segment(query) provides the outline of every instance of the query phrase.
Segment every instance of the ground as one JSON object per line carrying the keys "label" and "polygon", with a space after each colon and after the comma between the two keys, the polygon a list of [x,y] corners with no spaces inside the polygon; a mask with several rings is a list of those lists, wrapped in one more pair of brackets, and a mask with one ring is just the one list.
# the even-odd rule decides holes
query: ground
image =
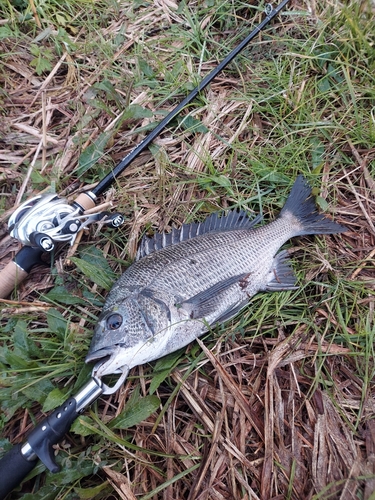
{"label": "ground", "polygon": [[[123,387],[115,395],[102,397],[78,419],[55,452],[62,471],[52,476],[41,463],[10,499],[225,499],[374,499],[375,483],[374,291],[375,189],[375,7],[372,1],[290,0],[289,4],[211,84],[170,125],[98,201],[125,215],[125,223],[118,231],[96,225],[85,231],[75,247],[59,246],[50,265],[36,266],[10,297],[1,300],[0,360],[1,450],[23,441],[35,424],[82,386],[91,374],[84,362],[96,320],[112,282],[133,261],[141,235],[164,231],[230,207],[263,214],[265,222],[272,220],[281,208],[297,174],[303,173],[311,184],[320,210],[348,228],[346,234],[296,238],[288,244],[300,289],[287,292],[258,294],[241,315],[210,332],[199,342],[154,363],[133,369]],[[92,188],[152,129],[154,123],[171,111],[264,17],[264,5],[258,2],[106,0],[99,1],[11,0],[0,4],[0,102],[2,117],[0,128],[0,268],[4,267],[22,246],[7,234],[7,219],[22,201],[42,193],[55,192],[72,202],[83,189]]]}

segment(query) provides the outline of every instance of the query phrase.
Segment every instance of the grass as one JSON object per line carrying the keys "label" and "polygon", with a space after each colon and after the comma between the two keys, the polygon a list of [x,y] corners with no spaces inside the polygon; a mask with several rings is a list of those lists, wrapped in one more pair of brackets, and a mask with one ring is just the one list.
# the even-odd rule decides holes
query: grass
{"label": "grass", "polygon": [[[278,214],[297,174],[302,172],[312,185],[320,208],[350,229],[344,235],[297,239],[292,242],[294,267],[301,285],[297,291],[257,295],[241,315],[205,336],[203,345],[196,343],[157,362],[134,369],[118,394],[100,399],[78,419],[58,448],[57,460],[63,471],[51,476],[40,463],[25,483],[8,498],[232,499],[321,499],[372,498],[375,487],[374,448],[374,234],[375,120],[374,2],[373,1],[295,1],[209,86],[128,170],[105,196],[127,219],[119,231],[93,229],[84,235],[74,256],[67,262],[65,248],[59,251],[51,268],[36,268],[10,300],[1,301],[0,349],[0,420],[2,449],[22,440],[40,419],[83,385],[91,372],[84,362],[94,326],[112,282],[131,262],[143,232],[163,231],[226,207],[241,207],[271,220]],[[10,0],[0,4],[0,104],[2,116],[0,158],[1,265],[6,264],[19,246],[6,235],[6,221],[17,203],[48,189],[74,198],[81,189],[98,181],[138,143],[150,127],[178,103],[261,19],[262,7],[237,0],[196,2],[65,1]]]}

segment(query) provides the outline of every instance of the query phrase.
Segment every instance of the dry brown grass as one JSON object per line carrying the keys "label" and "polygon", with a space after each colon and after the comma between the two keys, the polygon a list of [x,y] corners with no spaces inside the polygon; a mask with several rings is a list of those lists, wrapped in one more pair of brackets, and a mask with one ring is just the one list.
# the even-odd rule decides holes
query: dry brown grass
{"label": "dry brown grass", "polygon": [[[160,411],[130,429],[112,431],[120,438],[70,435],[62,445],[72,460],[92,446],[88,459],[104,466],[80,483],[84,489],[108,482],[109,487],[94,498],[186,500],[375,499],[375,390],[373,381],[375,204],[374,149],[368,138],[359,140],[352,131],[356,123],[342,103],[330,141],[324,137],[326,154],[319,176],[319,195],[329,200],[329,211],[350,230],[339,237],[294,242],[299,267],[305,271],[303,293],[293,297],[302,308],[276,301],[269,310],[261,299],[253,303],[266,309],[231,323],[225,333],[219,332],[199,344],[204,356],[198,359],[193,345],[156,392],[161,402]],[[141,104],[155,113],[156,109],[169,110],[184,92],[177,85],[168,96],[138,83],[135,46],[147,34],[143,57],[156,66],[153,49],[158,53],[162,76],[181,57],[182,37],[167,47],[162,35],[173,24],[185,29],[185,20],[172,1],[158,0],[129,19],[130,6],[121,2],[116,16],[90,34],[92,47],[99,46],[102,37],[114,38],[126,21],[126,41],[107,58],[100,57],[86,47],[84,26],[79,31],[72,23],[70,35],[78,46],[74,54],[53,52],[51,69],[39,76],[30,65],[31,34],[0,40],[2,101],[0,172],[2,199],[0,258],[2,268],[20,246],[6,235],[6,220],[19,203],[55,184],[59,192],[73,199],[89,181],[95,183],[107,167],[116,163],[144,136],[138,129],[148,125],[151,120],[120,120],[128,102]],[[291,134],[286,115],[297,121],[298,109],[304,106],[304,90],[317,67],[300,66],[305,75],[289,92],[298,98],[292,110],[280,108],[280,115],[255,106],[255,100],[244,97],[249,86],[263,85],[265,94],[270,89],[252,67],[240,65],[241,79],[229,72],[217,79],[191,113],[210,130],[202,135],[176,128],[166,132],[156,141],[159,151],[141,155],[106,197],[127,217],[122,240],[116,236],[84,234],[81,245],[95,244],[109,254],[116,273],[121,271],[117,259],[133,259],[140,236],[147,229],[165,230],[195,216],[235,204],[253,208],[250,193],[256,198],[258,177],[251,173],[251,164],[266,150],[261,160],[271,171],[285,147],[272,133]],[[30,329],[45,325],[45,302],[35,302],[56,283],[56,275],[37,267],[12,301],[1,301],[2,321],[31,314]],[[295,29],[302,41],[319,35],[315,19],[325,20],[337,7],[333,2],[291,1],[293,10],[312,9],[312,18],[297,17],[278,20],[273,35],[276,54],[286,51],[288,34]],[[125,385],[116,395],[101,399],[96,412],[105,424],[120,413],[135,390],[146,396],[153,376],[152,367],[135,368]],[[40,405],[29,402],[26,409],[20,408],[4,426],[4,436],[15,442],[22,439],[33,425],[30,415],[41,418]],[[76,178],[79,155],[104,132],[113,132],[103,155],[93,172]],[[57,278],[81,296],[83,277],[66,265],[64,250],[56,259]],[[93,85],[103,80],[103,75],[113,82],[120,100],[114,101],[102,94],[100,98],[107,109],[99,110],[90,99]],[[80,309],[81,317],[73,317],[70,328],[82,334],[87,312],[99,312],[98,305]],[[80,498],[79,483],[70,486],[61,483],[54,498]],[[197,67],[197,60],[182,50],[184,66],[180,84]],[[209,180],[216,175],[232,179],[230,189]],[[38,493],[39,481],[32,478],[21,491]],[[280,198],[273,193],[267,211],[278,210]],[[218,61],[214,57],[200,66],[205,75]],[[342,27],[329,31],[330,43],[340,39]],[[349,66],[349,87],[356,84],[356,70]],[[119,442],[123,438],[143,449],[131,450]],[[253,50],[257,65],[269,63]],[[68,376],[55,379],[56,384],[71,384]],[[228,37],[215,36],[215,42],[225,44]],[[298,165],[282,174],[293,176]],[[279,317],[284,306],[291,316]],[[358,96],[367,95],[358,83]],[[210,20],[207,15],[202,21],[202,30]],[[293,62],[297,67],[301,60],[297,55]],[[338,99],[335,88],[330,99]],[[371,3],[361,2],[364,11]],[[285,41],[277,46],[277,37]]]}

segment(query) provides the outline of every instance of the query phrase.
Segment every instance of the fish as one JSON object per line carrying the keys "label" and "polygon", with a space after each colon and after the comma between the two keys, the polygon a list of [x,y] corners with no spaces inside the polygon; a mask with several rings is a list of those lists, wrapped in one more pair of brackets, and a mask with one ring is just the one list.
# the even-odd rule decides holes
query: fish
{"label": "fish", "polygon": [[213,327],[234,317],[249,304],[251,297],[260,292],[273,292],[296,289],[296,278],[291,267],[288,251],[279,249],[291,238],[304,235],[341,233],[348,229],[319,213],[309,185],[303,175],[298,175],[285,204],[276,219],[266,225],[259,225],[261,217],[249,218],[245,211],[231,210],[225,215],[218,213],[211,214],[204,222],[187,224],[170,232],[143,238],[139,247],[136,259],[114,284],[107,297],[94,332],[86,362],[99,361],[98,377],[121,372],[124,379],[131,368],[154,360],[186,346]]}

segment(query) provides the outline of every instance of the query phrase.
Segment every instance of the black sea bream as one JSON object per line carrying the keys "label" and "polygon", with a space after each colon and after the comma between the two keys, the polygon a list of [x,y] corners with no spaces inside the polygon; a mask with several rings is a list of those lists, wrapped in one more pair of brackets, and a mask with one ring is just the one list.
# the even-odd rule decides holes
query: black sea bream
{"label": "black sea bream", "polygon": [[109,294],[95,330],[86,362],[103,359],[100,376],[121,371],[125,373],[132,367],[151,361],[185,346],[208,330],[210,326],[223,322],[234,316],[248,304],[250,298],[260,291],[277,291],[295,289],[295,278],[288,264],[288,252],[278,250],[290,238],[301,235],[343,232],[347,229],[318,213],[310,188],[303,177],[299,175],[285,204],[276,220],[260,227],[254,227],[260,220],[259,216],[251,221],[244,212],[231,211],[225,217],[214,213],[201,223],[184,225],[181,229],[142,240],[136,260],[116,282]]}

